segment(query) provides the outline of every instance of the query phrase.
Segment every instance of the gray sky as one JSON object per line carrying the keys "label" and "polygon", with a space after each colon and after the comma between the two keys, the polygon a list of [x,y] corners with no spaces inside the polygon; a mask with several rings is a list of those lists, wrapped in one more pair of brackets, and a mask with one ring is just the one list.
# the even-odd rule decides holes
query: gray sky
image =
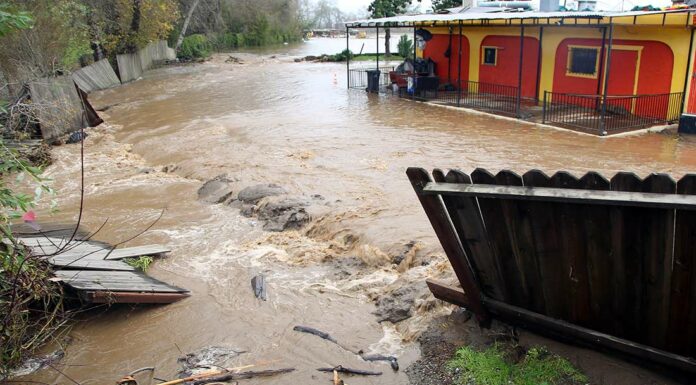
{"label": "gray sky", "polygon": [[[636,5],[666,6],[671,4],[671,0],[598,0],[598,9],[603,10],[620,11],[623,3],[623,10],[629,10]],[[372,0],[336,0],[337,4],[343,11],[353,13],[365,10]],[[423,9],[428,9],[431,5],[431,0],[423,0],[422,5]],[[538,5],[538,0],[533,0],[532,3]],[[569,3],[575,3],[575,0],[568,0]],[[414,0],[414,5],[418,2]]]}

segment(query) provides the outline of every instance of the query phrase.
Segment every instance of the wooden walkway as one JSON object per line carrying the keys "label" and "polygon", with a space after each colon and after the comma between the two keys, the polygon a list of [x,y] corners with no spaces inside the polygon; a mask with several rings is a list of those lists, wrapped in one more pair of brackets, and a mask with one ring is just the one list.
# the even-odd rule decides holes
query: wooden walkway
{"label": "wooden walkway", "polygon": [[41,255],[56,268],[55,277],[76,293],[81,300],[90,303],[172,303],[189,296],[188,290],[173,286],[150,277],[124,262],[123,259],[133,257],[162,255],[171,251],[166,246],[154,245],[117,249],[109,245],[98,242],[75,240],[66,245],[68,238],[31,236],[18,238],[37,255]]}

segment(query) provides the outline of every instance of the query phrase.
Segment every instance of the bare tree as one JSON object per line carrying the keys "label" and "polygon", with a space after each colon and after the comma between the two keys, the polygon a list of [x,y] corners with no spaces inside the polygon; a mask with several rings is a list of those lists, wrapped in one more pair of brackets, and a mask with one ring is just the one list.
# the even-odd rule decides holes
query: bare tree
{"label": "bare tree", "polygon": [[200,2],[200,0],[194,0],[189,9],[183,25],[176,43],[175,50],[178,51],[182,44],[192,16],[196,8]]}

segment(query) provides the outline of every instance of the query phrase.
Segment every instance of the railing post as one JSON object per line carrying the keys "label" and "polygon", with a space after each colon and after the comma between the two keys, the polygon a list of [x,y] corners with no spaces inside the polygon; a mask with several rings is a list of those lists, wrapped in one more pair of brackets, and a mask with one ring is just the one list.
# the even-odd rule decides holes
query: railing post
{"label": "railing post", "polygon": [[546,123],[547,109],[547,97],[548,91],[545,90],[544,93],[542,109],[542,123],[544,124]]}
{"label": "railing post", "polygon": [[519,61],[518,74],[518,86],[516,102],[516,114],[518,118],[521,118],[521,93],[522,89],[523,69],[523,63],[524,55],[523,57],[524,47],[524,36],[525,28],[523,19],[521,19],[520,47]]}
{"label": "railing post", "polygon": [[350,89],[350,58],[349,39],[350,35],[349,34],[349,28],[347,24],[346,26],[346,44],[347,56],[346,54],[347,61],[347,65],[346,63],[347,69],[347,89]]}
{"label": "railing post", "polygon": [[459,47],[458,54],[458,65],[457,88],[458,90],[457,95],[457,107],[461,107],[462,85],[461,75],[462,47],[462,22],[460,19],[459,24],[459,39],[458,43]]}

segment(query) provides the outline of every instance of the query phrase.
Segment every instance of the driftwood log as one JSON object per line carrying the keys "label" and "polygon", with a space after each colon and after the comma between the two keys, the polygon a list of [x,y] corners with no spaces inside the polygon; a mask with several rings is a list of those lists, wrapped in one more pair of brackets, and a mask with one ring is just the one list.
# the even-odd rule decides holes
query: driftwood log
{"label": "driftwood log", "polygon": [[327,372],[331,373],[335,372],[354,375],[373,376],[377,376],[382,375],[382,372],[378,372],[368,371],[356,369],[347,368],[340,365],[332,368],[319,368],[316,370],[323,372]]}
{"label": "driftwood log", "polygon": [[236,373],[229,373],[215,377],[203,379],[193,382],[194,385],[202,385],[210,383],[219,382],[225,382],[235,380],[247,379],[261,377],[268,377],[292,372],[296,369],[292,368],[286,368],[284,369],[271,370],[259,371],[251,371]]}

